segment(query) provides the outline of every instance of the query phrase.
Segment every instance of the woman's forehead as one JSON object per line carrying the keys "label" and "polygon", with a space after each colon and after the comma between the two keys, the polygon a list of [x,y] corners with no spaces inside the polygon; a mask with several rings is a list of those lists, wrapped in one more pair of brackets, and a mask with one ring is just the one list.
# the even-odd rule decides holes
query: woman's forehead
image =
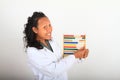
{"label": "woman's forehead", "polygon": [[46,17],[42,17],[44,18],[40,18],[38,21],[38,23],[50,23],[50,20]]}

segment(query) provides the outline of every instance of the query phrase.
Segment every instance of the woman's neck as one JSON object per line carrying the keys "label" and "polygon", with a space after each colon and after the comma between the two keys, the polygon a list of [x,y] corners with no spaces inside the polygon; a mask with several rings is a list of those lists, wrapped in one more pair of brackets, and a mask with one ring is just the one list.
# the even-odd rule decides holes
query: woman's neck
{"label": "woman's neck", "polygon": [[48,46],[48,43],[47,45],[46,40],[43,40],[39,39],[38,41],[45,45],[46,46]]}

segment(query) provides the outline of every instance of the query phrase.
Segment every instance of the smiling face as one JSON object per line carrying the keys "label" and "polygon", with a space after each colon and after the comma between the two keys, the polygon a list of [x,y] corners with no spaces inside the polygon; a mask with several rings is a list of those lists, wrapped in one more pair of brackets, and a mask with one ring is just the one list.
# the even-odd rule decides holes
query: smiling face
{"label": "smiling face", "polygon": [[37,34],[36,39],[42,42],[46,40],[50,40],[51,39],[52,27],[50,21],[47,17],[42,17],[44,18],[40,18],[38,21],[38,23],[37,27],[33,27],[32,29],[36,34],[36,36]]}

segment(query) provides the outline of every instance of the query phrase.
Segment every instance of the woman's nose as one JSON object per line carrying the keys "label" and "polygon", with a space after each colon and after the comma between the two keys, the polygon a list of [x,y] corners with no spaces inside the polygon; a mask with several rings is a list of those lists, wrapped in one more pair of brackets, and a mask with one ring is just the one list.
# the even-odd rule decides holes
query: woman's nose
{"label": "woman's nose", "polygon": [[52,30],[52,27],[49,27],[49,26],[45,29],[49,32],[53,31]]}

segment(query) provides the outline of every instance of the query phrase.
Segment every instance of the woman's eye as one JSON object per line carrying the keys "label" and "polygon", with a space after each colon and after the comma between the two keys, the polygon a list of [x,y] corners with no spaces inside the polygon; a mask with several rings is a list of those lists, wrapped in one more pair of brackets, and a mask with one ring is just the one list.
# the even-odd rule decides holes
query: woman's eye
{"label": "woman's eye", "polygon": [[45,29],[47,26],[44,26]]}
{"label": "woman's eye", "polygon": [[45,29],[52,26],[51,25],[50,23],[49,25],[45,25],[43,28]]}
{"label": "woman's eye", "polygon": [[51,24],[49,24],[49,27],[51,27]]}

